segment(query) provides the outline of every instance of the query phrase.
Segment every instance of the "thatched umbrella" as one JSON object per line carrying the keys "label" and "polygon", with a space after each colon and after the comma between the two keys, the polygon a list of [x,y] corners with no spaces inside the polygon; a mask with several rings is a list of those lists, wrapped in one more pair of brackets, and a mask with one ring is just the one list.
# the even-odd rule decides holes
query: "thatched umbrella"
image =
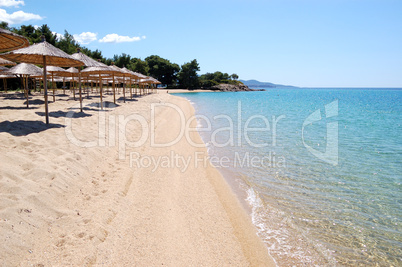
{"label": "thatched umbrella", "polygon": [[125,67],[124,68],[123,66],[122,71],[127,74],[129,78],[129,82],[130,92],[131,98],[133,97],[132,90],[132,80],[133,78],[135,82],[136,81],[141,78],[140,77],[139,75],[141,75],[141,74],[134,72],[130,70]]}
{"label": "thatched umbrella", "polygon": [[127,74],[129,78],[128,82],[130,90],[130,95],[132,99],[132,81],[133,77],[135,80],[137,77],[134,73],[134,72],[130,70],[125,67],[124,68],[123,66],[122,71]]}
{"label": "thatched umbrella", "polygon": [[69,74],[67,71],[60,67],[54,66],[50,66],[47,68],[47,72],[51,73],[52,78],[52,82],[53,98],[54,103],[55,101],[55,91],[56,89],[54,85],[54,76],[55,74],[61,76]]}
{"label": "thatched umbrella", "polygon": [[[135,74],[137,78],[136,80],[136,84],[137,84],[140,91],[140,95],[141,94],[140,81],[142,79],[144,79],[148,77],[142,74],[137,72],[133,72],[134,74],[134,76]],[[135,92],[136,94],[138,93],[136,92]]]}
{"label": "thatched umbrella", "polygon": [[89,67],[106,66],[104,63],[97,61],[86,55],[81,52],[80,53],[80,49],[77,49],[78,52],[74,54],[70,55],[74,58],[83,62],[84,64],[84,66]]}
{"label": "thatched umbrella", "polygon": [[15,66],[16,64],[17,63],[1,58],[0,59],[0,66]]}
{"label": "thatched umbrella", "polygon": [[84,63],[71,57],[71,56],[59,49],[46,42],[44,36],[42,36],[42,42],[35,44],[31,46],[6,53],[1,55],[1,57],[14,61],[21,62],[43,65],[43,78],[44,84],[45,106],[46,124],[49,124],[48,107],[47,80],[47,74],[46,69],[47,65],[54,66],[70,67],[73,66],[80,66],[84,65]]}
{"label": "thatched umbrella", "polygon": [[0,72],[9,70],[9,68],[2,66],[0,66]]}
{"label": "thatched umbrella", "polygon": [[158,84],[160,84],[162,83],[158,80],[152,77],[151,78],[152,82],[153,81],[154,88],[156,91]]}
{"label": "thatched umbrella", "polygon": [[78,69],[74,68],[75,67],[71,67],[67,69],[66,72],[70,74],[71,78],[70,83],[70,91],[71,89],[71,81],[73,84],[73,94],[74,100],[76,100],[75,95],[75,88],[74,84],[75,80],[74,77],[78,77],[79,73]]}
{"label": "thatched umbrella", "polygon": [[116,71],[112,74],[113,84],[114,100],[114,104],[116,100],[115,93],[115,76],[122,77],[123,77],[123,94],[124,104],[125,102],[125,77],[127,77],[131,74],[130,73],[125,71],[118,67],[114,65],[114,63],[112,63],[112,65],[109,67]]}
{"label": "thatched umbrella", "polygon": [[106,76],[113,74],[115,71],[108,66],[104,64],[104,66],[97,66],[89,67],[83,70],[82,73],[86,75],[93,75],[93,78],[96,74],[99,79],[100,91],[100,102],[101,108],[103,111],[103,102],[102,98],[103,98],[102,90],[103,84],[102,79],[102,75],[108,75]]}
{"label": "thatched umbrella", "polygon": [[[74,58],[83,62],[85,67],[101,67],[106,66],[106,65],[93,59],[86,55],[80,52],[80,48],[77,49],[78,52],[74,54],[70,55]],[[81,83],[81,68],[78,69],[79,73],[78,75],[79,79],[79,85],[80,103],[80,108],[82,113],[82,102]]]}
{"label": "thatched umbrella", "polygon": [[22,48],[30,46],[29,45],[29,41],[24,37],[4,29],[0,28],[0,52],[3,52]]}
{"label": "thatched umbrella", "polygon": [[[29,108],[29,104],[28,85],[28,77],[31,76],[35,76],[37,77],[42,75],[42,69],[32,64],[25,63],[21,63],[6,71],[7,74],[22,75],[22,78],[25,94],[27,101],[27,108]],[[25,77],[25,82],[24,80]]]}
{"label": "thatched umbrella", "polygon": [[[152,87],[152,83],[155,81],[151,80],[154,78],[147,76],[145,76],[145,78],[140,79],[139,84],[143,85],[143,89],[145,94],[145,89],[148,89],[147,92],[148,94],[149,92],[149,88],[150,90],[149,86],[150,87]],[[146,86],[144,85],[148,85],[148,87],[144,87]]]}

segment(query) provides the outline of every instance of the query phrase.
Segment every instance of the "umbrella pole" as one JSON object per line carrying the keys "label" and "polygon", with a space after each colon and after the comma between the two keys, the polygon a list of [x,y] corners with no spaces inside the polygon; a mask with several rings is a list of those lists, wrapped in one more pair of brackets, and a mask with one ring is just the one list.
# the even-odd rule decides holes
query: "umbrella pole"
{"label": "umbrella pole", "polygon": [[24,84],[25,92],[27,103],[27,108],[29,108],[29,103],[28,88],[28,77],[27,75],[25,81],[24,79]]}
{"label": "umbrella pole", "polygon": [[73,93],[74,101],[76,101],[75,88],[75,80],[73,75],[72,77],[72,89]]}
{"label": "umbrella pole", "polygon": [[89,99],[89,77],[87,77],[86,87],[87,93],[87,99]]}
{"label": "umbrella pole", "polygon": [[55,102],[55,91],[54,78],[54,74],[52,71],[52,83],[53,97],[53,102]]}
{"label": "umbrella pole", "polygon": [[21,93],[22,91],[24,94],[24,98],[25,96],[25,90],[23,89],[26,89],[22,87],[24,87],[24,83],[23,76],[25,75],[21,74],[19,78],[20,78]]}
{"label": "umbrella pole", "polygon": [[103,106],[102,93],[102,83],[103,85],[100,72],[99,73],[99,79],[100,95],[100,102],[101,110],[103,110]]}
{"label": "umbrella pole", "polygon": [[123,76],[123,94],[124,104],[125,102],[125,76]]}
{"label": "umbrella pole", "polygon": [[79,72],[79,88],[80,104],[80,108],[81,112],[83,112],[82,105],[82,98],[81,83],[81,67],[78,68]]}
{"label": "umbrella pole", "polygon": [[113,86],[112,87],[114,99],[114,104],[116,104],[116,100],[115,89],[115,82],[114,73],[112,77],[113,79]]}
{"label": "umbrella pole", "polygon": [[48,104],[48,100],[47,83],[46,64],[46,56],[43,56],[43,70],[44,80],[43,78],[44,84],[44,92],[45,104],[45,108],[46,124],[49,124]]}

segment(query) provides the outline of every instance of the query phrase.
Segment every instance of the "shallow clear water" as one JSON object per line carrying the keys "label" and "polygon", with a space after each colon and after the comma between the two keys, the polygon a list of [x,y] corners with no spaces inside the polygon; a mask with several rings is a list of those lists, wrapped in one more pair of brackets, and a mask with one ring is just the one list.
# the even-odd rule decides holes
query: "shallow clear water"
{"label": "shallow clear water", "polygon": [[[346,89],[269,89],[264,92],[206,93],[177,94],[190,100],[196,109],[196,114],[206,116],[198,118],[200,133],[216,165],[230,179],[238,181],[247,195],[246,201],[251,205],[251,216],[270,252],[279,265],[329,264],[334,265],[402,265],[402,184],[402,90]],[[211,124],[211,130],[206,130],[208,120]]]}

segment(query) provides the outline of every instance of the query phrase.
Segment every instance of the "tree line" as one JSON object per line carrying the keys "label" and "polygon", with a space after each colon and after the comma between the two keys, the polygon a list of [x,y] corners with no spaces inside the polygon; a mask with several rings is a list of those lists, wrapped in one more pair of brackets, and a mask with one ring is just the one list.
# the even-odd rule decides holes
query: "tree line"
{"label": "tree line", "polygon": [[39,27],[35,27],[31,25],[22,25],[18,28],[11,27],[5,22],[1,22],[0,27],[11,31],[27,38],[31,44],[37,43],[41,42],[41,36],[44,35],[47,42],[69,54],[76,53],[79,47],[81,52],[94,59],[102,62],[108,65],[114,64],[119,67],[125,67],[133,71],[158,79],[161,83],[169,88],[186,88],[190,89],[199,88],[208,88],[215,85],[223,83],[237,84],[241,83],[238,79],[238,75],[234,74],[230,75],[219,71],[198,75],[197,72],[200,71],[200,67],[196,59],[179,66],[179,65],[156,55],[151,55],[144,59],[133,57],[125,53],[118,55],[114,55],[113,58],[107,58],[103,56],[101,51],[97,49],[93,51],[79,44],[70,33],[66,29],[63,36],[59,37],[51,31],[49,26],[45,24]]}

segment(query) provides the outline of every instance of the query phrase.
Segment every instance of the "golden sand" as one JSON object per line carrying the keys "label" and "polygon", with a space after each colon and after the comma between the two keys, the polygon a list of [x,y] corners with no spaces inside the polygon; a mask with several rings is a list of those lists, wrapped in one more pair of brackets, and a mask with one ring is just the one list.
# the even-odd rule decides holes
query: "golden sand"
{"label": "golden sand", "polygon": [[[180,133],[182,121],[179,112],[172,107],[179,107],[187,121],[194,113],[192,106],[185,99],[167,94],[164,89],[158,93],[137,98],[99,112],[97,104],[98,98],[84,99],[84,114],[78,113],[78,103],[65,96],[56,98],[56,102],[49,104],[51,127],[44,126],[43,96],[37,95],[31,99],[31,109],[26,109],[23,98],[0,97],[0,257],[2,265],[74,265],[147,266],[165,265],[172,266],[273,266],[274,263],[262,241],[258,237],[250,219],[220,173],[210,165],[196,164],[196,152],[200,157],[207,156],[205,145],[197,147],[189,143],[203,144],[197,131],[189,131],[188,135],[165,147],[157,147],[150,142],[152,137],[156,144],[165,144],[175,140]],[[163,159],[165,165],[154,168],[152,164],[146,166],[151,159]],[[189,159],[187,167],[172,161],[180,158]],[[193,120],[188,126],[195,127],[197,121]],[[106,101],[113,101],[113,96],[107,96]]]}

